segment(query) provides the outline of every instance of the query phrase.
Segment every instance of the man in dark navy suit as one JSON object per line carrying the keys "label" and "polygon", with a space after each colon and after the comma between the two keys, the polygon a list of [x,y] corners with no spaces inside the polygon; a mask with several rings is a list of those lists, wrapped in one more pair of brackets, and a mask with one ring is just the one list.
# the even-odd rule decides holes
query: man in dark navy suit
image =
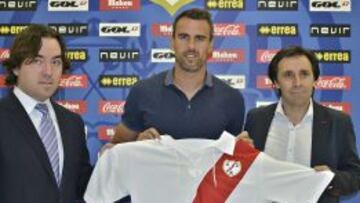
{"label": "man in dark navy suit", "polygon": [[14,87],[10,94],[0,100],[0,203],[68,203],[81,199],[89,178],[92,168],[89,162],[88,152],[85,139],[84,124],[80,116],[67,110],[54,102],[50,98],[58,88],[62,73],[69,67],[65,56],[65,47],[60,35],[48,27],[40,25],[31,25],[16,36],[10,51],[10,57],[3,64],[7,71],[6,83]]}
{"label": "man in dark navy suit", "polygon": [[339,202],[339,197],[345,195],[355,193],[359,190],[360,182],[360,163],[357,151],[353,125],[350,117],[346,114],[323,106],[314,101],[312,97],[315,85],[319,75],[319,68],[318,61],[313,53],[300,47],[289,47],[279,51],[272,60],[269,66],[268,75],[275,86],[276,91],[280,99],[278,103],[267,106],[254,109],[249,112],[246,120],[245,129],[253,140],[255,147],[278,159],[308,166],[320,171],[325,170],[332,170],[336,175],[318,202],[325,203],[332,203]]}

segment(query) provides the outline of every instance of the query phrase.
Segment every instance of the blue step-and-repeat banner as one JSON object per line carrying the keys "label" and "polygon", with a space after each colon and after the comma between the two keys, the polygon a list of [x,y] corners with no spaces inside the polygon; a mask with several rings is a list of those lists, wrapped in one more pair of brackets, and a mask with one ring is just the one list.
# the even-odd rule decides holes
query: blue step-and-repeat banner
{"label": "blue step-and-repeat banner", "polygon": [[[360,1],[354,0],[142,0],[0,0],[0,62],[9,56],[9,48],[15,35],[31,23],[39,23],[51,26],[63,35],[68,46],[67,56],[71,61],[71,71],[62,78],[61,87],[55,97],[58,102],[73,111],[82,115],[87,128],[88,143],[92,164],[96,162],[98,150],[114,135],[113,127],[120,122],[129,89],[138,81],[161,71],[172,68],[174,60],[173,54],[169,47],[170,38],[172,30],[171,23],[179,12],[193,7],[206,8],[212,13],[215,27],[214,50],[208,64],[208,70],[242,92],[245,98],[247,110],[260,105],[268,104],[277,100],[270,81],[266,76],[267,68],[269,62],[278,49],[291,45],[299,45],[314,50],[321,63],[321,76],[316,87],[315,99],[325,105],[348,113],[352,116],[357,136],[357,145],[360,149],[360,101],[360,97],[357,92],[360,88]],[[4,68],[0,65],[0,98],[10,90],[4,86]],[[348,203],[360,202],[360,195],[342,200]]]}

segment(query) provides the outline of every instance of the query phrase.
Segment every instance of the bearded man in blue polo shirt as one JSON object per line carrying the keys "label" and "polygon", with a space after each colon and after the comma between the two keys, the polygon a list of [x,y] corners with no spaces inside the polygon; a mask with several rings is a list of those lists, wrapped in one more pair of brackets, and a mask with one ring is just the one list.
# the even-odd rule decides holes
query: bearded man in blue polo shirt
{"label": "bearded man in blue polo shirt", "polygon": [[212,54],[213,36],[213,26],[210,13],[204,10],[198,9],[190,9],[180,14],[175,20],[173,24],[173,32],[171,42],[172,49],[174,50],[176,60],[174,68],[139,82],[132,88],[128,96],[121,124],[116,127],[116,133],[112,141],[113,144],[123,142],[139,140],[159,138],[160,134],[170,134],[174,139],[189,138],[198,138],[217,139],[221,134],[225,130],[235,135],[240,133],[243,125],[245,108],[243,98],[241,94],[238,90],[232,88],[220,80],[209,73],[206,66],[207,58]]}

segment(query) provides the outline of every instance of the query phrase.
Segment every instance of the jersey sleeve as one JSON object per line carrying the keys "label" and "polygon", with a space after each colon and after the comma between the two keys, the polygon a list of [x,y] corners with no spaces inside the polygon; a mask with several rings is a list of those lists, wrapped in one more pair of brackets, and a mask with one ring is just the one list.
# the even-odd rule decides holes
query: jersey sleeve
{"label": "jersey sleeve", "polygon": [[95,167],[87,187],[84,197],[87,203],[112,203],[128,195],[130,193],[128,192],[129,176],[128,171],[129,165],[126,153],[119,144],[111,149],[107,150],[98,160]]}
{"label": "jersey sleeve", "polygon": [[262,178],[261,190],[266,200],[281,203],[316,203],[334,176],[334,174],[330,171],[316,172],[314,169],[297,164],[276,160],[262,152],[258,158],[261,163],[259,166],[259,174],[261,174]]}

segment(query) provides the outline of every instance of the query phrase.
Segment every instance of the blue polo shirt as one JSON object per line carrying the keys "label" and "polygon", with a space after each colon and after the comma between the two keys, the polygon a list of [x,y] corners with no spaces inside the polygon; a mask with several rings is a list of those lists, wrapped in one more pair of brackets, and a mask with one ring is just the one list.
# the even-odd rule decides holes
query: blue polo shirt
{"label": "blue polo shirt", "polygon": [[204,86],[193,96],[191,100],[188,100],[184,93],[175,86],[173,82],[173,70],[162,72],[147,79],[138,82],[131,90],[128,96],[125,106],[125,111],[122,117],[123,124],[132,130],[141,132],[151,127],[155,128],[162,134],[168,134],[172,136],[176,139],[187,138],[199,138],[218,139],[222,132],[225,130],[235,135],[241,132],[243,125],[245,108],[242,94],[237,90],[229,86],[219,79],[213,76],[208,73],[205,80]]}

